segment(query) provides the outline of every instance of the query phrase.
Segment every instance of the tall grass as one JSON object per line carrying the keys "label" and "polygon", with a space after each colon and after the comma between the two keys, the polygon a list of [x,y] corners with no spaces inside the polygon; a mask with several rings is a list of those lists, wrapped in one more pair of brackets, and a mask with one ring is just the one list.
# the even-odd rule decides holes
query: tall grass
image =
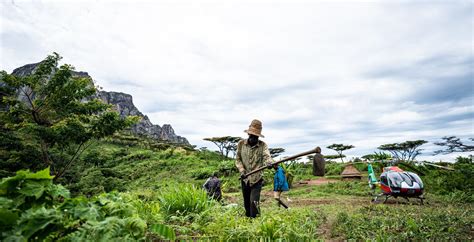
{"label": "tall grass", "polygon": [[202,218],[196,222],[200,228],[204,237],[213,237],[213,239],[224,241],[228,240],[271,241],[279,240],[284,241],[308,241],[318,237],[318,232],[320,225],[326,221],[326,216],[322,213],[316,213],[313,209],[297,208],[290,210],[283,210],[275,207],[271,208],[263,208],[262,214],[255,219],[251,219],[244,216],[242,207],[223,207],[216,208],[207,216]]}
{"label": "tall grass", "polygon": [[207,209],[211,206],[213,202],[209,200],[205,191],[192,185],[186,184],[172,184],[162,189],[159,198],[160,207],[162,211],[167,217],[175,215],[178,216],[182,216],[186,215],[190,213],[200,213]]}

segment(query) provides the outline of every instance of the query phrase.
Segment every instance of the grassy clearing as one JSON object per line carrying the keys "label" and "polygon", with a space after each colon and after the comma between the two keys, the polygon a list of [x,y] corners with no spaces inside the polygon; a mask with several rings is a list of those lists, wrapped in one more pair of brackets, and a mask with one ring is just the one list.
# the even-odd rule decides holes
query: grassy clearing
{"label": "grassy clearing", "polygon": [[344,211],[338,212],[335,221],[331,236],[340,236],[346,239],[363,239],[370,238],[387,240],[445,240],[458,239],[463,240],[472,239],[472,233],[471,229],[474,219],[471,206],[455,206],[446,204],[443,206],[426,206],[420,207],[412,205],[386,206],[388,205],[369,205],[363,206],[355,211],[349,212]]}
{"label": "grassy clearing", "polygon": [[[320,239],[340,240],[347,239],[415,239],[470,240],[474,238],[472,227],[474,211],[470,189],[448,191],[444,183],[452,173],[437,173],[432,177],[426,176],[427,189],[425,205],[407,204],[402,198],[397,204],[395,199],[388,204],[372,205],[366,180],[356,181],[342,181],[336,176],[343,168],[343,164],[327,163],[329,177],[334,178],[337,182],[317,186],[297,184],[299,180],[314,179],[311,175],[311,166],[297,163],[293,168],[295,186],[283,195],[291,210],[279,209],[272,197],[272,170],[265,171],[265,180],[261,198],[261,216],[255,219],[245,218],[239,180],[233,160],[223,160],[216,153],[208,151],[195,152],[180,148],[150,149],[132,145],[126,146],[112,142],[102,142],[80,157],[83,163],[66,175],[64,179],[70,179],[67,188],[71,190],[73,199],[65,200],[69,213],[58,209],[65,205],[46,206],[46,211],[38,210],[42,214],[54,213],[54,226],[47,226],[36,232],[53,239],[63,238],[72,240],[78,238],[102,239],[155,240],[174,238],[182,240],[285,240],[290,241]],[[200,188],[206,178],[216,171],[221,175],[224,200],[222,204],[209,200]],[[73,211],[91,211],[100,211],[100,216],[76,215]],[[40,219],[24,212],[23,224]],[[102,228],[115,228],[112,235],[105,233]],[[20,231],[21,226],[17,225],[11,232]],[[455,178],[459,181],[461,176],[457,173]],[[87,197],[75,197],[83,194]]]}
{"label": "grassy clearing", "polygon": [[452,204],[430,198],[428,205],[407,204],[401,199],[399,204],[393,202],[389,204],[370,204],[370,197],[346,195],[324,191],[318,192],[319,187],[298,187],[282,197],[291,199],[289,211],[278,207],[271,197],[270,188],[266,187],[262,193],[261,216],[254,220],[245,218],[240,193],[228,193],[226,197],[227,201],[238,204],[223,206],[216,204],[199,213],[192,213],[185,216],[178,216],[172,217],[165,222],[171,226],[179,233],[178,238],[187,239],[209,238],[222,240],[233,239],[239,239],[252,240],[264,238],[270,239],[283,238],[289,241],[311,239],[419,239],[472,239],[473,235],[470,226],[474,222],[472,213],[473,205],[460,203]]}
{"label": "grassy clearing", "polygon": [[[423,206],[401,203],[380,204],[376,205],[370,204],[370,196],[348,195],[346,191],[362,191],[366,182],[341,182],[319,186],[298,186],[282,196],[289,199],[290,210],[278,208],[271,196],[271,186],[265,186],[262,192],[261,216],[255,219],[245,218],[240,192],[224,192],[225,204],[209,201],[200,188],[187,183],[172,183],[157,189],[149,188],[119,193],[105,193],[89,199],[79,197],[66,200],[42,210],[35,211],[42,216],[52,213],[56,219],[52,220],[52,225],[35,231],[32,235],[40,234],[44,237],[58,239],[64,236],[65,240],[84,239],[113,239],[126,238],[130,240],[174,238],[182,240],[271,240],[280,239],[288,241],[319,239],[416,239],[439,239],[448,240],[455,239],[468,240],[473,238],[471,227],[474,221],[473,214],[473,204],[469,203],[447,202],[438,196],[428,196],[428,204]],[[36,221],[40,218],[27,210],[21,217],[23,222]],[[169,227],[173,232],[171,237],[163,237],[164,232],[155,232],[154,228],[162,228],[170,234]],[[12,227],[11,236],[16,232],[19,227]],[[97,216],[91,216],[91,211],[98,211]]]}

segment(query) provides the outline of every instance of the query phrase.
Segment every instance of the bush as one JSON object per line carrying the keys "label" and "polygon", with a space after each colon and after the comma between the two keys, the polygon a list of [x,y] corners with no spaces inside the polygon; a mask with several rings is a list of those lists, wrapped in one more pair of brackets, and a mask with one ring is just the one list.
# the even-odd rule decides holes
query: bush
{"label": "bush", "polygon": [[174,158],[176,155],[174,148],[169,148],[163,151],[158,154],[158,159],[161,159],[166,160],[172,158]]}
{"label": "bush", "polygon": [[345,167],[345,164],[341,163],[331,162],[326,162],[325,167],[325,175],[328,176],[337,176],[341,174]]}
{"label": "bush", "polygon": [[160,207],[164,213],[168,218],[171,216],[181,216],[186,215],[190,213],[199,213],[207,209],[211,206],[212,201],[209,200],[205,191],[194,186],[187,184],[172,184],[162,190],[159,196]]}
{"label": "bush", "polygon": [[86,153],[82,158],[83,161],[87,164],[89,164],[97,166],[103,166],[108,161],[112,159],[112,156],[102,150],[94,149]]}
{"label": "bush", "polygon": [[358,171],[362,173],[363,172],[367,172],[368,170],[368,164],[366,163],[355,163],[354,166]]}
{"label": "bush", "polygon": [[191,177],[198,179],[205,179],[213,175],[214,172],[216,172],[215,168],[209,167],[206,167],[198,169],[194,170],[191,174]]}
{"label": "bush", "polygon": [[149,158],[153,155],[153,152],[148,150],[140,150],[140,151],[129,154],[121,158],[122,161],[138,161],[145,160]]}
{"label": "bush", "polygon": [[[464,157],[458,157],[457,162],[453,165],[454,171],[443,170],[436,168],[430,168],[426,175],[422,177],[424,183],[427,191],[431,193],[442,195],[454,196],[458,195],[462,192],[468,194],[474,194],[474,183],[472,182],[474,179],[474,163],[472,163],[472,159]],[[474,202],[473,196],[463,196],[462,201],[469,202]]]}
{"label": "bush", "polygon": [[235,164],[235,161],[233,160],[225,160],[221,162],[220,162],[218,166],[218,170],[221,176],[230,176],[239,172]]}
{"label": "bush", "polygon": [[113,160],[118,159],[120,159],[124,157],[129,155],[130,153],[130,152],[128,148],[120,148],[120,149],[116,151],[112,154]]}
{"label": "bush", "polygon": [[124,179],[122,174],[112,169],[108,168],[97,168],[93,167],[85,170],[82,174],[82,176],[78,182],[74,184],[69,185],[69,188],[76,194],[85,195],[89,197],[95,195],[106,192],[115,191],[113,190],[124,191],[125,189],[125,184],[126,180]]}

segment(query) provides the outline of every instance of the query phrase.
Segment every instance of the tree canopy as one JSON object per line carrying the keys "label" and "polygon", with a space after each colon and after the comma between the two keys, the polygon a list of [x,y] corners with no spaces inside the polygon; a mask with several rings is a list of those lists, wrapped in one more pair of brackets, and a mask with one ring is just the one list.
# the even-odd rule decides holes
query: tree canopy
{"label": "tree canopy", "polygon": [[84,77],[73,75],[74,66],[66,64],[57,67],[61,57],[55,53],[49,56],[36,67],[32,74],[25,76],[16,76],[8,74],[4,71],[0,71],[0,111],[1,130],[0,159],[3,176],[20,169],[38,170],[50,166],[52,174],[59,178],[72,166],[81,153],[91,145],[92,141],[112,134],[131,125],[137,121],[136,117],[121,118],[116,111],[111,110],[111,106],[104,103],[94,97],[97,89],[90,77]]}
{"label": "tree canopy", "polygon": [[377,148],[381,150],[390,152],[395,159],[401,161],[412,161],[420,154],[421,154],[422,149],[418,148],[421,146],[426,143],[428,142],[424,140],[416,140],[412,141],[407,141],[400,143],[383,144]]}
{"label": "tree canopy", "polygon": [[375,152],[372,154],[368,154],[361,157],[363,159],[376,161],[379,160],[379,161],[388,160],[392,159],[392,155],[388,153],[382,152]]}
{"label": "tree canopy", "polygon": [[276,158],[277,157],[286,151],[285,150],[284,148],[269,148],[269,151],[272,158]]}
{"label": "tree canopy", "polygon": [[342,152],[350,149],[355,148],[355,146],[351,145],[337,144],[333,144],[326,147],[329,149],[335,150],[338,153],[341,160],[343,163],[343,156]]}
{"label": "tree canopy", "polygon": [[[442,139],[443,141],[433,143],[436,145],[443,147],[443,149],[435,151],[433,155],[442,154],[447,154],[455,152],[470,152],[474,151],[474,145],[470,144],[466,144],[461,141],[458,137],[454,136],[451,136],[447,137],[443,137]],[[474,142],[474,138],[469,138],[470,142]]]}
{"label": "tree canopy", "polygon": [[345,155],[341,155],[337,154],[339,155],[326,155],[322,156],[327,160],[331,160],[340,159],[347,157]]}
{"label": "tree canopy", "polygon": [[235,154],[237,147],[238,142],[242,139],[240,137],[228,136],[222,136],[224,137],[219,137],[205,138],[202,140],[208,141],[213,143],[217,146],[222,157],[228,157],[231,152]]}

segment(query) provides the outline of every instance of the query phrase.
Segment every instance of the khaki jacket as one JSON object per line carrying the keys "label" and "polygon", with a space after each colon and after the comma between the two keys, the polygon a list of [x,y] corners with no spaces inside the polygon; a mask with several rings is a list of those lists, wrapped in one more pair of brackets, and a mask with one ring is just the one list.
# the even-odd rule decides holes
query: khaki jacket
{"label": "khaki jacket", "polygon": [[[252,147],[248,144],[247,139],[240,141],[237,146],[236,162],[236,166],[240,173],[247,173],[256,169],[267,165],[273,162],[267,144],[264,142],[259,140],[258,144]],[[249,176],[243,180],[247,184],[251,186],[258,182],[263,176],[263,171],[260,171]]]}

